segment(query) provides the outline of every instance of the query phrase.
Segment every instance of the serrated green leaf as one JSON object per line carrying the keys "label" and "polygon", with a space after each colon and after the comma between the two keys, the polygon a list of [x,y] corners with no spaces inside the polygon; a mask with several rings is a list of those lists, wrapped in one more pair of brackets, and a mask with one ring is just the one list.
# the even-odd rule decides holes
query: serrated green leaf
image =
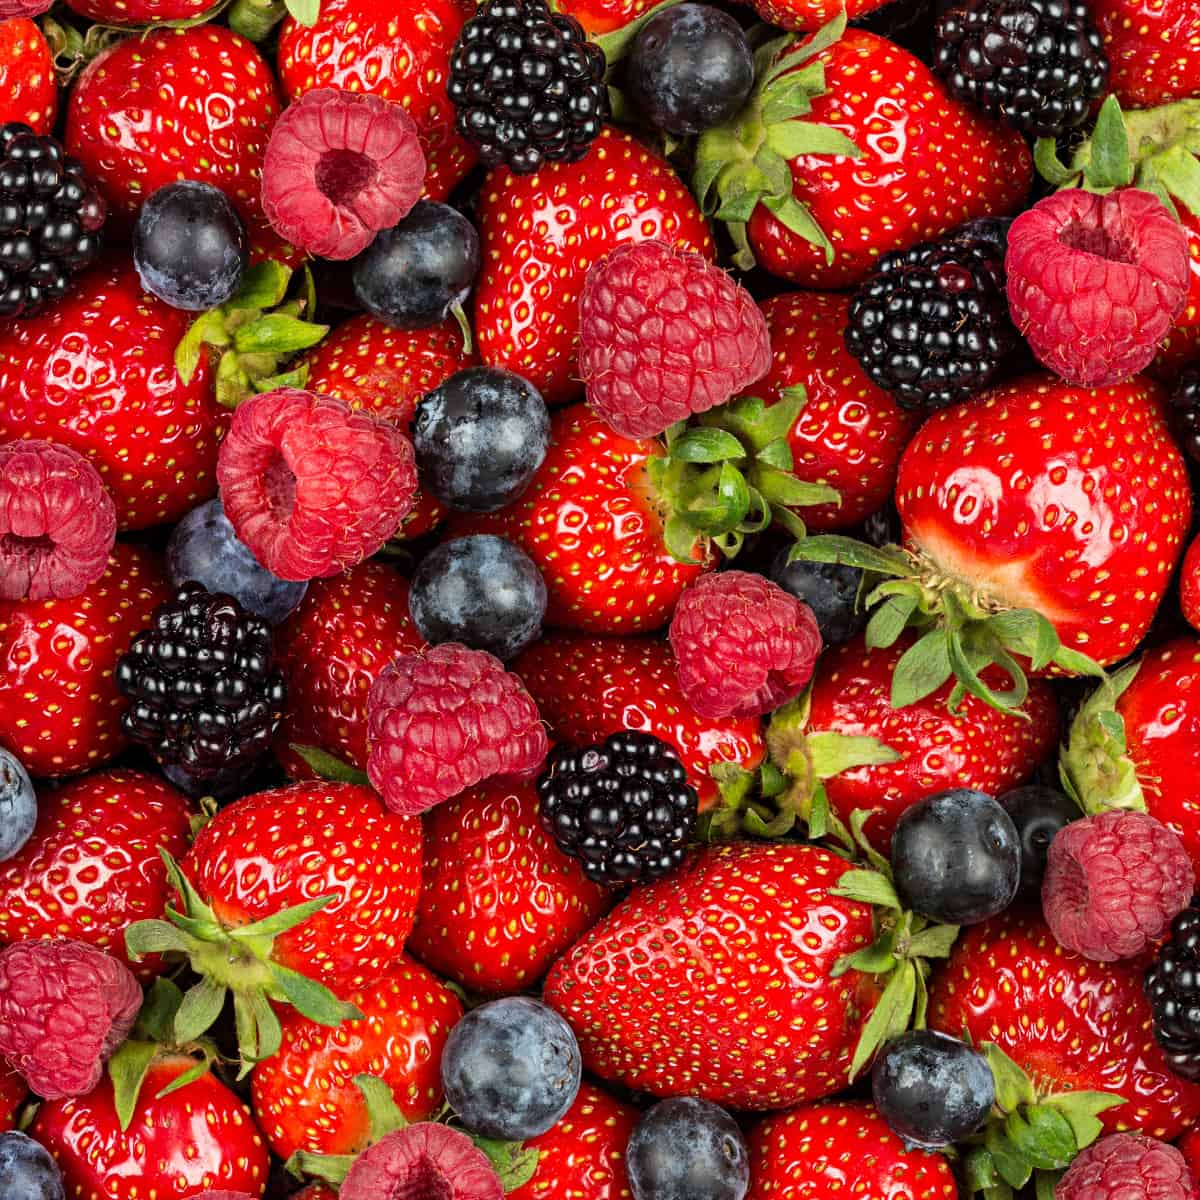
{"label": "serrated green leaf", "polygon": [[273,962],[270,966],[271,977],[287,1000],[304,1016],[316,1023],[330,1027],[339,1027],[344,1021],[361,1019],[363,1014],[355,1005],[340,1000],[325,986],[295,971]]}
{"label": "serrated green leaf", "polygon": [[131,958],[138,961],[150,954],[175,952],[186,953],[195,944],[177,926],[166,921],[155,919],[147,919],[134,922],[127,927],[124,934],[126,951]]}
{"label": "serrated green leaf", "polygon": [[312,27],[318,21],[320,10],[320,0],[286,0],[286,6],[289,13],[298,23],[306,27]]}
{"label": "serrated green leaf", "polygon": [[792,508],[830,504],[839,505],[841,498],[839,492],[827,485],[803,481],[788,473],[768,466],[757,466],[753,473],[754,484],[771,504]]}
{"label": "serrated green leaf", "polygon": [[765,125],[770,126],[778,123],[808,116],[812,110],[813,93],[805,80],[800,79],[793,75],[784,76],[776,85],[764,91],[761,103],[761,119]]}
{"label": "serrated green leaf", "polygon": [[[780,439],[769,443],[756,453],[756,466],[774,467],[776,470],[791,474],[794,468],[794,460],[789,444],[784,440]],[[840,499],[835,491],[834,496]]]}
{"label": "serrated green leaf", "polygon": [[963,1167],[968,1193],[972,1195],[1001,1181],[990,1153],[983,1146],[977,1146],[970,1149],[964,1158]]}
{"label": "serrated green leaf", "polygon": [[[264,1061],[272,1057],[278,1052],[282,1042],[282,1028],[278,1017],[266,997],[261,992],[255,991],[248,998],[257,1032],[255,1061]],[[239,1078],[244,1078],[254,1064],[246,1060],[243,1055],[244,1060],[239,1071]]]}
{"label": "serrated green leaf", "polygon": [[209,1062],[205,1060],[199,1060],[192,1066],[178,1075],[155,1094],[155,1099],[159,1099],[178,1091],[201,1079],[209,1070]]}
{"label": "serrated green leaf", "polygon": [[876,810],[870,809],[854,809],[850,817],[850,829],[854,844],[858,847],[870,866],[888,878],[892,878],[890,862],[874,849],[865,833],[865,826]]}
{"label": "serrated green leaf", "polygon": [[689,430],[672,442],[670,450],[672,459],[692,463],[714,463],[745,458],[746,451],[739,439],[732,434],[722,429],[707,427],[696,427]]}
{"label": "serrated green leaf", "polygon": [[949,957],[959,933],[959,926],[938,924],[923,930],[913,935],[909,942],[908,952],[911,957],[924,959]]}
{"label": "serrated green leaf", "polygon": [[1077,1149],[1071,1125],[1061,1113],[1050,1107],[1035,1105],[1009,1114],[1005,1122],[1005,1132],[1019,1153],[1036,1169],[1055,1170],[1067,1167],[1075,1156]]}
{"label": "serrated green leaf", "polygon": [[997,1106],[1005,1114],[1035,1102],[1036,1096],[1032,1083],[1025,1071],[1021,1068],[997,1045],[989,1042],[981,1044],[980,1049],[986,1058],[994,1080]]}
{"label": "serrated green leaf", "polygon": [[837,884],[831,891],[834,895],[864,903],[897,911],[903,911],[903,906],[899,899],[893,884],[887,877],[875,871],[853,870],[842,875]]}
{"label": "serrated green leaf", "polygon": [[727,461],[721,464],[717,489],[718,499],[730,514],[730,527],[744,519],[750,510],[751,502],[750,488],[743,473]]}
{"label": "serrated green leaf", "polygon": [[854,1079],[873,1058],[880,1046],[902,1033],[908,1028],[912,1013],[916,990],[916,967],[912,962],[904,961],[899,964],[892,974],[872,1014],[863,1029],[852,1059],[849,1078]]}
{"label": "serrated green leaf", "polygon": [[1091,1091],[1063,1093],[1045,1097],[1042,1102],[1044,1106],[1053,1108],[1063,1116],[1072,1128],[1076,1149],[1081,1150],[1092,1144],[1103,1131],[1103,1123],[1097,1119],[1099,1114],[1125,1103],[1125,1098],[1111,1094]]}
{"label": "serrated green leaf", "polygon": [[1053,626],[1044,616],[1032,609],[1017,609],[991,616],[986,622],[987,629],[1005,647],[1030,659],[1032,669],[1040,671],[1050,664],[1060,644],[1058,636]]}
{"label": "serrated green leaf", "polygon": [[998,1123],[988,1124],[985,1134],[985,1146],[991,1157],[996,1170],[1003,1180],[1013,1188],[1023,1188],[1033,1174],[1033,1167],[1007,1136],[1003,1126]]}
{"label": "serrated green leaf", "polygon": [[938,690],[951,676],[951,665],[946,631],[935,629],[923,635],[900,656],[893,673],[891,695],[891,703],[894,708],[903,708],[916,703]]}
{"label": "serrated green leaf", "polygon": [[1133,181],[1133,168],[1128,135],[1120,105],[1115,95],[1110,94],[1102,106],[1089,141],[1090,157],[1084,173],[1085,185],[1089,190],[1107,190],[1127,186]]}
{"label": "serrated green leaf", "polygon": [[675,513],[669,517],[664,526],[664,543],[668,551],[677,562],[689,565],[697,564],[699,560],[695,558],[693,552],[698,539],[696,531],[681,514]]}
{"label": "serrated green leaf", "polygon": [[209,1029],[218,1019],[224,1006],[226,986],[208,977],[202,977],[200,981],[191,987],[184,995],[174,1020],[174,1037],[177,1044],[186,1044],[194,1041]]}
{"label": "serrated green leaf", "polygon": [[766,131],[767,143],[776,153],[789,160],[808,155],[841,156],[856,159],[861,157],[861,151],[847,135],[835,128],[801,120],[787,120],[768,126]]}
{"label": "serrated green leaf", "polygon": [[765,195],[778,196],[790,193],[794,185],[791,169],[786,159],[772,148],[769,144],[765,143],[756,151],[753,161],[755,167],[761,175],[762,183],[761,194]]}
{"label": "serrated green leaf", "polygon": [[1176,146],[1154,158],[1154,169],[1165,190],[1184,204],[1192,213],[1200,214],[1200,164],[1189,150],[1182,146]]}
{"label": "serrated green leaf", "polygon": [[242,941],[270,939],[299,926],[337,899],[336,894],[331,893],[326,895],[280,911],[251,924],[231,928],[226,932],[229,937]]}
{"label": "serrated green leaf", "polygon": [[372,1144],[391,1133],[407,1127],[408,1122],[397,1102],[389,1083],[374,1075],[364,1073],[354,1076],[353,1082],[363,1098],[367,1112],[370,1138]]}
{"label": "serrated green leaf", "polygon": [[[777,220],[793,233],[823,251],[827,265],[832,265],[835,255],[833,244],[807,207],[798,201],[792,193],[785,196],[762,196],[761,201]],[[748,220],[753,211],[752,209],[741,219]]]}
{"label": "serrated green leaf", "polygon": [[885,576],[907,576],[912,569],[909,560],[900,552],[877,548],[851,538],[838,535],[815,535],[797,543],[790,552],[789,561],[803,560],[848,565]]}
{"label": "serrated green leaf", "polygon": [[286,295],[292,272],[283,264],[273,260],[264,260],[248,268],[244,274],[241,286],[235,296],[222,307],[230,311],[266,310],[282,302]]}
{"label": "serrated green leaf", "polygon": [[337,782],[353,783],[362,786],[370,786],[367,774],[317,747],[293,744],[289,747],[322,779]]}
{"label": "serrated green leaf", "polygon": [[114,1105],[120,1127],[123,1131],[128,1129],[134,1113],[145,1076],[158,1051],[156,1043],[128,1039],[112,1055],[107,1065],[107,1070],[112,1084]]}
{"label": "serrated green leaf", "polygon": [[174,982],[161,976],[151,983],[146,992],[139,1012],[132,1036],[146,1041],[165,1042],[171,1035],[175,1015],[182,1002],[183,994]]}
{"label": "serrated green leaf", "polygon": [[809,756],[813,775],[819,779],[827,779],[857,767],[882,765],[899,761],[904,755],[880,740],[866,735],[850,735],[832,731],[817,731],[809,734],[806,739],[806,746]]}
{"label": "serrated green leaf", "polygon": [[830,827],[830,810],[827,794],[823,785],[818,784],[815,788],[809,804],[809,810],[807,823],[809,838],[814,841],[818,841],[828,835]]}
{"label": "serrated green leaf", "polygon": [[830,974],[835,978],[839,978],[851,969],[867,974],[876,975],[888,974],[897,967],[898,961],[894,953],[896,937],[894,928],[882,932],[871,945],[838,960]]}
{"label": "serrated green leaf", "polygon": [[1095,660],[1080,652],[1065,646],[1060,646],[1054,656],[1053,662],[1069,674],[1104,678],[1105,674],[1104,670]]}
{"label": "serrated green leaf", "polygon": [[[967,640],[957,632],[950,631],[945,640],[951,672],[960,685],[969,693],[1000,712],[1009,712],[1020,707],[1028,696],[1028,686],[1024,673],[1011,657],[1004,653],[998,645],[992,645],[990,653],[981,650],[977,643]],[[1013,682],[1013,688],[1003,692],[993,688],[981,679],[979,672],[992,661],[1006,670]]]}
{"label": "serrated green leaf", "polygon": [[749,221],[768,187],[765,177],[756,169],[743,165],[737,174],[727,176],[727,182],[721,193],[721,202],[716,214],[719,220],[729,223],[744,223]]}
{"label": "serrated green leaf", "polygon": [[917,610],[919,599],[915,589],[887,596],[872,613],[865,631],[866,645],[873,649],[890,647],[896,642]]}

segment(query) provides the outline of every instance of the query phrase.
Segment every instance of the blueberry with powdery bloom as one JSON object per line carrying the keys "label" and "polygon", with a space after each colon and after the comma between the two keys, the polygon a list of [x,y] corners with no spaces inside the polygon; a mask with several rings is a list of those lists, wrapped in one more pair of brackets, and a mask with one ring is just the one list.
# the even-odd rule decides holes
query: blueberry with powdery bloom
{"label": "blueberry with powdery bloom", "polygon": [[9,1131],[0,1134],[0,1194],[7,1200],[64,1200],[65,1192],[61,1173],[48,1151],[39,1143],[22,1132]]}
{"label": "blueberry with powdery bloom", "polygon": [[750,1171],[747,1147],[736,1122],[720,1107],[703,1099],[681,1097],[661,1101],[646,1112],[630,1139],[626,1155],[630,1183],[635,1200],[743,1200],[749,1185]]}

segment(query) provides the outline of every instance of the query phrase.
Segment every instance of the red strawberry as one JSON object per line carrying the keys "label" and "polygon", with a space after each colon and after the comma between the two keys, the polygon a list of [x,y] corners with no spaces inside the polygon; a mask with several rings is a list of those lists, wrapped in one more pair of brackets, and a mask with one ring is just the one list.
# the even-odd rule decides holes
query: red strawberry
{"label": "red strawberry", "polygon": [[408,950],[438,972],[472,992],[494,995],[515,994],[538,982],[552,962],[594,924],[607,906],[607,891],[586,878],[578,862],[564,855],[540,826],[536,788],[512,779],[487,782],[432,809],[424,818],[425,855],[421,901]]}
{"label": "red strawberry", "polygon": [[1200,10],[1189,0],[1089,0],[1090,16],[1103,37],[1110,66],[1109,87],[1125,108],[1150,108],[1171,101],[1200,96],[1200,61],[1196,53],[1200,40]]}
{"label": "red strawberry", "polygon": [[576,163],[553,163],[534,175],[518,176],[501,167],[486,177],[479,196],[478,220],[484,265],[476,290],[474,328],[483,361],[515,371],[535,383],[550,406],[576,398],[582,390],[576,363],[579,327],[578,302],[588,270],[616,246],[627,242],[654,239],[713,257],[714,247],[708,226],[687,189],[666,164],[627,133],[606,126],[584,159]]}
{"label": "red strawberry", "polygon": [[21,1076],[6,1065],[0,1066],[0,1131],[15,1128],[17,1113],[27,1096],[27,1088]]}
{"label": "red strawberry", "polygon": [[402,105],[417,125],[427,161],[425,195],[443,201],[473,165],[476,155],[454,128],[454,110],[446,94],[450,53],[465,20],[474,13],[474,0],[407,0],[402,6],[374,0],[323,0],[316,22],[306,26],[289,17],[281,29],[278,51],[278,73],[288,100],[294,100],[310,89],[328,87],[373,94]]}
{"label": "red strawberry", "polygon": [[1200,1187],[1200,1128],[1193,1127],[1178,1141],[1178,1147],[1191,1168],[1193,1179]]}
{"label": "red strawberry", "polygon": [[[38,821],[32,836],[16,856],[0,864],[0,942],[65,936],[98,947],[128,963],[123,938],[124,930],[133,920],[162,917],[169,890],[160,848],[177,857],[187,851],[191,812],[186,798],[162,780],[139,772],[119,769],[92,774],[40,795]],[[132,967],[144,979],[162,969],[156,956]]]}
{"label": "red strawberry", "polygon": [[1156,377],[1170,382],[1182,367],[1200,354],[1200,215],[1192,212],[1182,201],[1174,199],[1181,223],[1188,237],[1191,285],[1183,312],[1176,322],[1174,328],[1160,347],[1158,354],[1148,371]]}
{"label": "red strawberry", "polygon": [[445,1040],[462,1013],[460,1000],[430,973],[401,954],[375,982],[345,994],[365,1015],[334,1030],[309,1020],[292,1009],[283,1018],[283,1044],[278,1054],[253,1068],[252,1087],[254,1114],[273,1152],[285,1161],[297,1150],[330,1155],[353,1154],[367,1147],[369,1132],[366,1103],[353,1078],[367,1073],[385,1081],[408,1121],[432,1119],[442,1104],[440,1062]]}
{"label": "red strawberry", "polygon": [[51,51],[38,26],[27,17],[16,17],[0,21],[0,63],[4,63],[0,101],[0,125],[17,120],[32,127],[36,133],[45,134],[52,130],[57,109],[57,88]]}
{"label": "red strawberry", "polygon": [[1186,621],[1195,629],[1200,631],[1200,535],[1192,540],[1185,554],[1181,568],[1179,584],[1181,610]]}
{"label": "red strawberry", "polygon": [[131,265],[114,260],[92,270],[79,281],[73,293],[34,318],[10,323],[0,330],[0,442],[20,437],[45,439],[67,445],[85,455],[99,471],[116,504],[119,528],[132,530],[177,520],[193,506],[215,495],[217,443],[227,424],[227,413],[213,399],[212,370],[203,361],[188,384],[182,383],[174,367],[174,350],[189,326],[189,315],[172,308],[144,292]]}
{"label": "red strawberry", "polygon": [[69,0],[68,7],[79,15],[103,25],[112,27],[146,25],[152,27],[166,22],[185,21],[211,15],[211,0]]}
{"label": "red strawberry", "polygon": [[838,16],[844,7],[847,17],[853,20],[864,16],[884,6],[890,0],[849,0],[843,5],[842,0],[752,0],[753,6],[762,20],[784,29],[795,30],[806,30],[817,29]]}
{"label": "red strawberry", "polygon": [[113,677],[115,664],[169,593],[158,558],[144,549],[117,542],[105,575],[80,596],[62,601],[0,601],[0,743],[13,751],[32,775],[46,777],[72,774],[101,765],[116,755],[127,744],[118,724],[127,702],[117,689]]}
{"label": "red strawberry", "polygon": [[558,0],[555,6],[556,11],[572,16],[581,23],[587,32],[592,36],[610,33],[627,25],[646,14],[657,5],[658,0]]}
{"label": "red strawberry", "polygon": [[699,795],[701,811],[714,805],[719,787],[710,771],[723,764],[733,764],[752,771],[762,760],[765,750],[758,718],[701,718],[689,707],[680,689],[668,643],[652,638],[604,638],[551,634],[523,653],[514,664],[557,739],[581,746],[603,741],[608,735],[629,728],[651,733],[675,747],[688,771],[689,781]]}

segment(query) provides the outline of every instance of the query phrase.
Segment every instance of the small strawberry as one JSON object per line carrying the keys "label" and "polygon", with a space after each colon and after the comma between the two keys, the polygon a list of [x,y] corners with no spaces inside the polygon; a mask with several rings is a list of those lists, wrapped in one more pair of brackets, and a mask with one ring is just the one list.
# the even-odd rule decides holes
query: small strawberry
{"label": "small strawberry", "polygon": [[137,26],[154,26],[170,22],[195,20],[211,14],[212,0],[70,0],[68,7],[80,16],[106,27]]}
{"label": "small strawberry", "polygon": [[646,16],[657,4],[659,0],[557,0],[555,9],[578,20],[590,35],[602,35],[623,29],[638,19]]}
{"label": "small strawberry", "polygon": [[38,26],[27,17],[14,17],[7,20],[0,20],[0,61],[3,65],[3,85],[0,91],[0,125],[15,121],[26,123],[38,134],[50,133],[54,125],[58,100],[53,58],[49,47]]}
{"label": "small strawberry", "polygon": [[1200,11],[1187,0],[1165,0],[1158,2],[1143,0],[1089,0],[1089,12],[1103,38],[1110,67],[1109,87],[1125,107],[1147,109],[1173,101],[1200,96],[1200,65],[1195,50],[1200,41]]}

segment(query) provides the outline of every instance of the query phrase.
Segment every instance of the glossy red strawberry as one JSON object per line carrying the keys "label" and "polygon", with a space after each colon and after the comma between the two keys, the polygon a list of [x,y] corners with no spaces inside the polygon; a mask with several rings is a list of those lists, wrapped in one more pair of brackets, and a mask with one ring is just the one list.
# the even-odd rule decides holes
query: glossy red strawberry
{"label": "glossy red strawberry", "polygon": [[123,26],[154,25],[167,22],[192,20],[209,14],[213,6],[210,0],[69,0],[68,8],[81,16],[106,26]]}
{"label": "glossy red strawberry", "polygon": [[278,1054],[254,1067],[252,1082],[253,1111],[273,1153],[285,1161],[297,1150],[334,1155],[355,1153],[367,1147],[369,1132],[366,1104],[353,1079],[357,1075],[370,1074],[386,1082],[405,1117],[412,1122],[432,1119],[443,1102],[439,1063],[447,1035],[462,1015],[462,1003],[435,976],[403,955],[396,957],[376,981],[345,994],[365,1015],[334,1030],[311,1021],[291,1009],[283,1016],[283,1044]]}
{"label": "glossy red strawberry", "polygon": [[118,722],[128,702],[117,690],[113,676],[115,664],[169,593],[158,557],[143,549],[118,542],[102,579],[76,598],[59,601],[0,602],[0,743],[14,752],[32,775],[46,777],[67,775],[105,764],[127,745]]}
{"label": "glossy red strawberry", "polygon": [[1200,215],[1194,213],[1181,201],[1175,200],[1177,210],[1188,240],[1191,274],[1191,283],[1183,312],[1161,347],[1149,370],[1155,377],[1171,384],[1181,367],[1200,356]]}
{"label": "glossy red strawberry", "polygon": [[495,779],[435,807],[424,818],[424,862],[421,900],[409,950],[433,969],[472,992],[493,995],[519,994],[540,980],[552,962],[589,929],[608,907],[608,892],[586,878],[578,861],[563,854],[542,828],[538,814],[538,799],[534,783]]}
{"label": "glossy red strawberry", "polygon": [[[66,936],[93,945],[127,962],[123,935],[127,925],[137,919],[161,917],[170,892],[160,849],[181,858],[189,843],[191,810],[186,798],[163,780],[137,771],[119,769],[96,772],[54,790],[41,789],[37,827],[20,853],[0,865],[0,942],[7,944],[24,939]],[[144,978],[161,970],[161,961],[155,956],[131,967]]]}
{"label": "glossy red strawberry", "polygon": [[1181,566],[1179,584],[1181,610],[1186,621],[1195,629],[1200,631],[1200,536],[1192,540],[1187,549]]}
{"label": "glossy red strawberry", "polygon": [[7,20],[0,20],[0,63],[4,63],[2,85],[0,89],[0,125],[15,121],[23,122],[40,134],[49,133],[53,128],[58,102],[54,65],[50,49],[38,26],[30,18],[14,17]]}
{"label": "glossy red strawberry", "polygon": [[212,369],[203,362],[189,383],[183,385],[174,367],[173,351],[189,326],[189,315],[172,308],[144,292],[131,265],[114,259],[87,272],[69,296],[34,318],[9,323],[0,330],[0,442],[18,438],[42,438],[70,446],[91,459],[115,500],[120,529],[137,529],[178,520],[188,509],[216,494],[215,465],[218,444],[229,415],[214,401]]}
{"label": "glossy red strawberry", "polygon": [[840,0],[759,0],[753,0],[753,7],[762,20],[784,29],[795,30],[808,30],[817,29],[836,17],[844,8],[848,18],[853,19],[862,17],[884,6],[890,0],[849,0],[843,5]]}
{"label": "glossy red strawberry", "polygon": [[565,403],[583,392],[576,365],[579,323],[577,305],[588,269],[620,243],[655,239],[712,257],[714,249],[711,233],[693,198],[668,165],[624,131],[606,127],[583,160],[576,163],[553,163],[535,175],[515,176],[504,167],[489,173],[479,192],[478,221],[484,265],[476,290],[474,327],[480,353],[485,362],[512,370],[534,382],[550,405]]}
{"label": "glossy red strawberry", "polygon": [[6,1065],[0,1067],[0,1131],[15,1128],[17,1114],[27,1095],[27,1088],[22,1077]]}
{"label": "glossy red strawberry", "polygon": [[655,7],[657,0],[559,0],[555,9],[577,19],[589,34],[594,36],[610,33],[629,24]]}
{"label": "glossy red strawberry", "polygon": [[1170,101],[1200,96],[1200,61],[1196,54],[1200,41],[1200,10],[1189,0],[1090,0],[1090,15],[1101,33],[1110,65],[1109,86],[1125,108],[1151,108]]}
{"label": "glossy red strawberry", "polygon": [[637,889],[552,969],[544,996],[573,1025],[587,1068],[602,1077],[662,1096],[700,1096],[734,1108],[768,1109],[829,1096],[847,1086],[852,1051],[877,995],[875,981],[852,970],[834,979],[830,973],[836,961],[873,941],[871,908],[830,894],[850,864],[816,846],[744,843],[704,849],[665,879]]}

